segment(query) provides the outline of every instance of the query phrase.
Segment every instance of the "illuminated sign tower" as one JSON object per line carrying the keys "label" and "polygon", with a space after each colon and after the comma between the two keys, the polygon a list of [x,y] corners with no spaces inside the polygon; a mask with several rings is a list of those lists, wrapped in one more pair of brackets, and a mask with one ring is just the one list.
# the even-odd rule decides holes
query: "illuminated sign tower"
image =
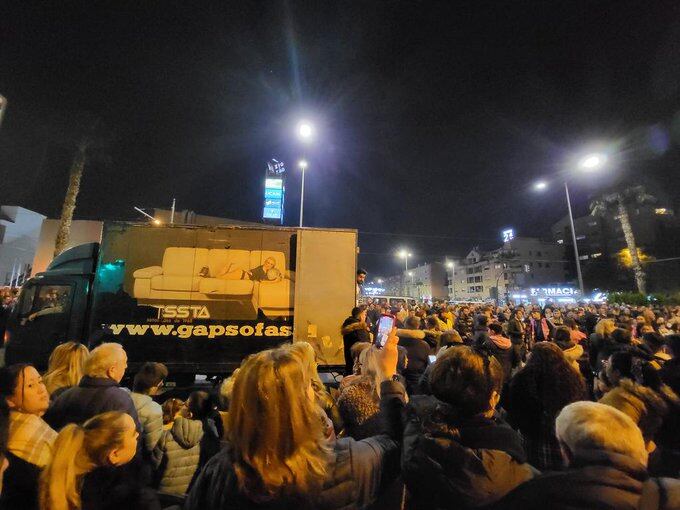
{"label": "illuminated sign tower", "polygon": [[284,163],[272,158],[267,164],[265,176],[264,203],[263,212],[263,220],[268,223],[283,225],[284,211],[285,185],[285,168]]}

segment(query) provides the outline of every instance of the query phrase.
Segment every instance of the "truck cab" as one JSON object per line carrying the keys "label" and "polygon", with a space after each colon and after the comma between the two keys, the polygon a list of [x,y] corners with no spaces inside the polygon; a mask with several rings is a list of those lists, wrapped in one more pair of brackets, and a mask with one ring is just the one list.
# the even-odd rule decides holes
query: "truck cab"
{"label": "truck cab", "polygon": [[22,287],[17,303],[10,316],[4,336],[5,352],[5,361],[7,365],[20,362],[31,362],[40,370],[45,369],[51,352],[55,346],[66,341],[81,341],[86,333],[89,293],[92,283],[98,250],[98,243],[88,243],[68,250],[56,257],[45,271],[28,280]]}

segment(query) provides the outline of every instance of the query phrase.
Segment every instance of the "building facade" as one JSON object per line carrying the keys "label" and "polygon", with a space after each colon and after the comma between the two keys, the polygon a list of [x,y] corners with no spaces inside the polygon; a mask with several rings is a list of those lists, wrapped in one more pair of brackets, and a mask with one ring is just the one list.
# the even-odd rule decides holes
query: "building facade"
{"label": "building facade", "polygon": [[500,248],[489,251],[483,251],[476,247],[471,250],[465,258],[454,263],[452,292],[449,298],[459,301],[482,301],[497,300],[501,302],[511,299],[514,294],[520,295],[527,292],[532,288],[551,286],[564,286],[567,282],[567,263],[564,257],[564,247],[556,243],[528,237],[516,237],[507,241]]}
{"label": "building facade", "polygon": [[416,266],[403,273],[403,285],[406,297],[413,297],[421,301],[444,300],[448,299],[448,279],[445,265],[440,262],[433,262]]}
{"label": "building facade", "polygon": [[17,206],[0,206],[0,285],[7,286],[19,286],[32,274],[32,265],[38,243],[41,226],[45,216],[33,211]]}

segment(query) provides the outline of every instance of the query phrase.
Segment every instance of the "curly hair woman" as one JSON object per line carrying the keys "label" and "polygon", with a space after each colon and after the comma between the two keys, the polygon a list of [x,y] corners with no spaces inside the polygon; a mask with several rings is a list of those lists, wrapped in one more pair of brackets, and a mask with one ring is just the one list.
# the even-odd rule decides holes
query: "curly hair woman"
{"label": "curly hair woman", "polygon": [[521,432],[528,457],[529,463],[541,470],[559,470],[563,467],[560,449],[554,431],[556,417],[563,408],[570,403],[584,399],[586,392],[585,380],[574,368],[557,345],[546,342],[535,344],[526,364],[513,378],[510,382],[508,402],[506,406],[509,421]]}

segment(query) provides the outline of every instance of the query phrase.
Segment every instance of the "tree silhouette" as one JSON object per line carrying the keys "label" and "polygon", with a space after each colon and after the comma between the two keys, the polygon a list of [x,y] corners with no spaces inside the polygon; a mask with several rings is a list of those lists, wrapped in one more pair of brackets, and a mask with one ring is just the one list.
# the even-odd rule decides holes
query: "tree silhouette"
{"label": "tree silhouette", "polygon": [[111,143],[111,137],[99,119],[87,114],[81,114],[69,127],[64,141],[69,145],[75,146],[75,151],[69,172],[69,181],[64,200],[55,244],[54,257],[58,256],[65,248],[70,238],[71,227],[84,170],[87,164],[96,157],[101,159],[105,148]]}
{"label": "tree silhouette", "polygon": [[605,194],[590,204],[590,210],[592,215],[601,217],[611,213],[615,214],[620,223],[631,258],[631,265],[634,273],[636,285],[638,290],[641,294],[646,295],[646,276],[639,258],[637,246],[628,211],[629,205],[643,205],[656,202],[656,198],[647,192],[644,186],[640,185],[630,186]]}

